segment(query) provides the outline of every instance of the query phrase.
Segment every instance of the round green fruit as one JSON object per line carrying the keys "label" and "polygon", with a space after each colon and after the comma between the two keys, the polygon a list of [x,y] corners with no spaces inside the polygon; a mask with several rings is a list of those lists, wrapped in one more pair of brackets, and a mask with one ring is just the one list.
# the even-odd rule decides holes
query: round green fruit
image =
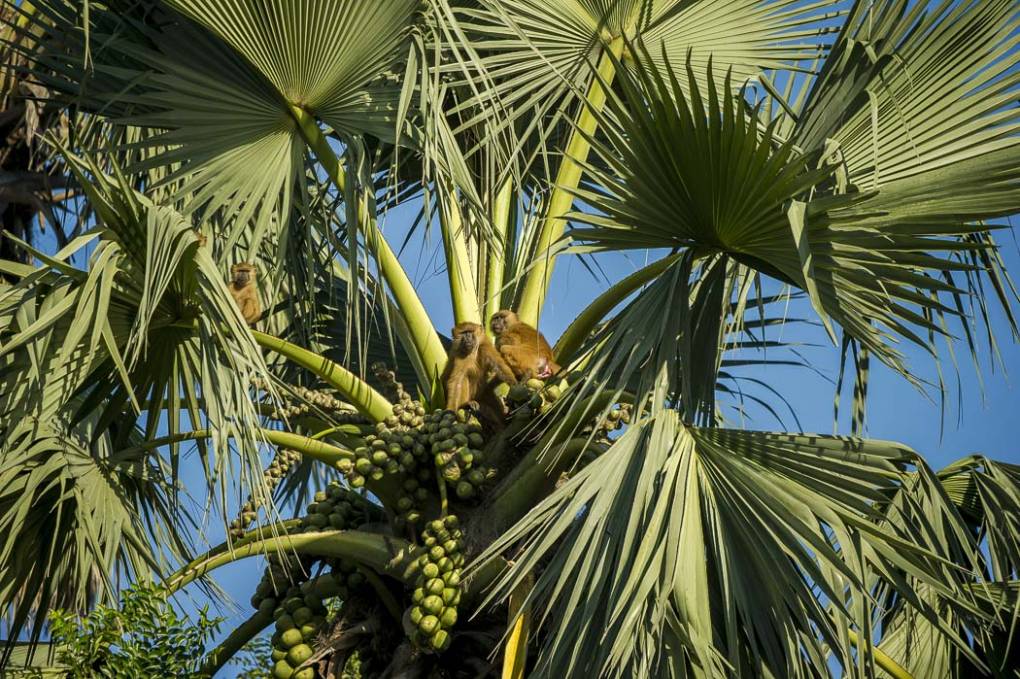
{"label": "round green fruit", "polygon": [[444,600],[439,596],[431,595],[426,597],[425,598],[421,605],[424,610],[433,615],[439,615],[444,607]]}
{"label": "round green fruit", "polygon": [[313,611],[309,608],[305,606],[293,612],[292,616],[293,620],[296,625],[302,625],[310,621],[314,615]]}
{"label": "round green fruit", "polygon": [[439,651],[443,651],[449,646],[450,640],[450,634],[446,631],[441,629],[431,637],[431,645],[434,650]]}
{"label": "round green fruit", "polygon": [[475,493],[475,488],[471,483],[465,480],[462,480],[457,483],[455,491],[458,497],[462,499],[470,499]]}
{"label": "round green fruit", "polygon": [[303,597],[290,597],[284,601],[283,605],[288,613],[292,613],[301,608],[305,605]]}
{"label": "round green fruit", "polygon": [[276,629],[281,632],[291,629],[295,629],[296,625],[292,617],[289,614],[285,614],[276,620]]}
{"label": "round green fruit", "polygon": [[291,679],[314,679],[315,675],[315,669],[312,667],[306,667],[296,672],[292,675]]}
{"label": "round green fruit", "polygon": [[439,619],[434,615],[426,615],[418,622],[418,627],[421,632],[427,635],[432,635],[439,627]]}
{"label": "round green fruit", "polygon": [[439,566],[433,563],[429,563],[423,567],[422,572],[423,576],[428,579],[431,579],[439,576],[440,572]]}
{"label": "round green fruit", "polygon": [[279,648],[274,648],[271,653],[271,659],[275,662],[282,660],[286,658],[287,651],[283,649]]}
{"label": "round green fruit", "polygon": [[409,615],[411,623],[417,626],[421,620],[424,616],[424,612],[420,606],[413,606],[410,611]]}
{"label": "round green fruit", "polygon": [[282,633],[281,640],[282,645],[288,649],[298,645],[304,641],[300,630],[296,629],[289,629]]}
{"label": "round green fruit", "polygon": [[317,625],[310,623],[301,626],[300,630],[302,637],[304,641],[308,641],[315,638],[317,636],[319,629]]}
{"label": "round green fruit", "polygon": [[273,672],[273,677],[276,679],[290,679],[294,673],[292,666],[288,664],[286,660],[280,660],[274,665]]}
{"label": "round green fruit", "polygon": [[448,607],[444,609],[439,617],[441,628],[448,629],[455,625],[457,620],[457,611],[455,607]]}
{"label": "round green fruit", "polygon": [[288,662],[294,667],[299,666],[310,658],[311,658],[314,652],[310,646],[302,643],[293,647],[288,651],[287,658]]}
{"label": "round green fruit", "polygon": [[432,595],[441,595],[445,586],[445,584],[443,580],[439,578],[434,578],[429,580],[425,584],[425,590]]}

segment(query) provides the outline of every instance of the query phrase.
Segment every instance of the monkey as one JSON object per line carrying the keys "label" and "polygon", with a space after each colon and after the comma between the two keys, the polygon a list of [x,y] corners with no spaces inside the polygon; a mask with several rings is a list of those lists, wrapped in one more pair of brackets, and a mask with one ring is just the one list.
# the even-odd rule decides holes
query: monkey
{"label": "monkey", "polygon": [[231,266],[231,278],[228,288],[243,318],[249,325],[254,326],[262,314],[261,304],[259,300],[256,280],[257,276],[257,267],[251,263],[242,262]]}
{"label": "monkey", "polygon": [[516,313],[509,310],[500,310],[490,319],[490,326],[496,338],[495,346],[510,367],[518,380],[524,381],[534,376],[545,379],[560,371],[560,366],[556,363],[550,346],[542,334],[531,326],[520,321]]}
{"label": "monkey", "polygon": [[476,408],[485,420],[496,427],[501,423],[505,414],[502,403],[493,391],[493,383],[489,382],[488,372],[494,371],[499,379],[511,385],[517,383],[513,372],[495,348],[481,325],[468,322],[456,324],[452,331],[452,343],[442,378],[447,396],[446,406],[448,410],[455,410],[466,405]]}

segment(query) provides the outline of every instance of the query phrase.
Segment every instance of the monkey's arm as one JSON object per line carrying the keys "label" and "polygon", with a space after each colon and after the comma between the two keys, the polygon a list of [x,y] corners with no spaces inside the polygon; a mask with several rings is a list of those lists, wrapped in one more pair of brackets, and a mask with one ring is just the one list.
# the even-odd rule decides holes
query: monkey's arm
{"label": "monkey's arm", "polygon": [[497,349],[492,345],[487,343],[481,346],[482,359],[496,372],[499,379],[511,385],[516,384],[515,372]]}
{"label": "monkey's arm", "polygon": [[241,307],[241,313],[245,320],[250,324],[258,320],[261,315],[261,306],[257,298],[254,294],[252,294],[245,297]]}

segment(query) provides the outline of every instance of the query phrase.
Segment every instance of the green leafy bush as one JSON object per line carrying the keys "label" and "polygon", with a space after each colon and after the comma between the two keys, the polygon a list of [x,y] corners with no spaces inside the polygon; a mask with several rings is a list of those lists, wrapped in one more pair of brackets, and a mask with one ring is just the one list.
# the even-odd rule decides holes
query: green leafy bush
{"label": "green leafy bush", "polygon": [[100,605],[84,617],[62,610],[51,612],[50,619],[53,641],[58,650],[59,663],[67,669],[67,677],[74,679],[149,677],[197,678],[207,643],[218,630],[221,619],[208,617],[206,608],[200,609],[196,620],[180,616],[168,602],[165,590],[151,585],[141,585],[123,591],[120,609]]}

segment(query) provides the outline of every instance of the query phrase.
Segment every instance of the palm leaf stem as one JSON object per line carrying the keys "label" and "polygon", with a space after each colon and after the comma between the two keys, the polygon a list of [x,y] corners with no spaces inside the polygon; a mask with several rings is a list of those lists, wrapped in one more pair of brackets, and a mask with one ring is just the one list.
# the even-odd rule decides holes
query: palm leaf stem
{"label": "palm leaf stem", "polygon": [[254,638],[273,621],[271,613],[256,612],[242,624],[233,630],[227,638],[206,655],[199,672],[199,676],[212,677],[242,648]]}
{"label": "palm leaf stem", "polygon": [[445,252],[447,273],[456,323],[466,322],[481,323],[481,310],[478,304],[478,296],[471,270],[471,259],[468,252],[467,241],[467,234],[463,220],[463,213],[452,190],[446,194],[445,208],[440,210],[440,224]]}
{"label": "palm leaf stem", "polygon": [[[915,679],[911,674],[894,660],[872,644],[871,650],[873,659],[877,665],[895,679]],[[861,642],[859,636],[852,630],[847,630],[850,643],[860,651],[861,650]]]}
{"label": "palm leaf stem", "polygon": [[304,348],[268,334],[252,330],[253,337],[260,346],[276,352],[298,365],[311,371],[339,391],[341,395],[365,415],[376,421],[381,421],[392,415],[392,406],[387,399],[358,377],[338,364]]}
{"label": "palm leaf stem", "polygon": [[[379,229],[374,215],[362,213],[359,217],[365,238],[366,249],[373,254],[380,272],[385,279],[396,303],[409,328],[415,351],[419,354],[422,364],[430,376],[439,374],[445,363],[445,352],[424,306],[406,272]],[[346,183],[339,159],[322,133],[314,117],[299,107],[291,105],[290,110],[305,141],[339,191],[343,193]]]}
{"label": "palm leaf stem", "polygon": [[593,136],[597,127],[597,118],[607,100],[605,88],[611,85],[616,72],[616,64],[621,57],[624,47],[624,38],[620,35],[612,41],[601,55],[596,74],[592,79],[585,100],[581,102],[578,113],[558,170],[540,230],[534,255],[536,264],[526,275],[522,294],[517,313],[522,321],[537,327],[539,318],[553,271],[555,256],[550,250],[563,236],[567,223],[565,217],[572,207],[575,191],[580,183],[583,165],[587,160],[591,146],[590,140]]}
{"label": "palm leaf stem", "polygon": [[502,307],[501,300],[504,273],[509,254],[506,249],[508,242],[507,234],[512,232],[510,221],[514,196],[512,178],[508,177],[500,187],[494,199],[491,214],[491,218],[495,234],[495,245],[490,245],[486,269],[485,298],[485,320],[489,319]]}
{"label": "palm leaf stem", "polygon": [[166,581],[166,586],[171,593],[178,591],[192,582],[220,567],[248,557],[290,552],[324,557],[349,559],[361,565],[396,578],[409,585],[413,583],[417,568],[416,559],[421,550],[406,541],[396,537],[354,530],[338,530],[292,535],[282,535],[259,539],[238,545],[227,551],[201,557],[186,565]]}

